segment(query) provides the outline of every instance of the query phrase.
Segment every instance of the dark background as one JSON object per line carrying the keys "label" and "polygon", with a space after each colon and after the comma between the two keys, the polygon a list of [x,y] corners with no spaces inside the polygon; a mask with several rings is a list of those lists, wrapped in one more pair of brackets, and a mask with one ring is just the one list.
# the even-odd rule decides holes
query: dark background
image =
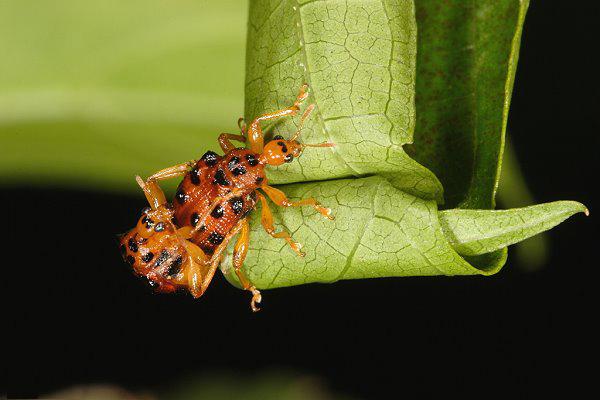
{"label": "dark background", "polygon": [[598,181],[591,168],[598,165],[598,83],[597,40],[591,32],[598,19],[598,7],[582,2],[568,6],[562,2],[533,1],[526,22],[508,126],[526,178],[538,202],[572,198],[588,205],[592,217],[577,216],[550,231],[550,260],[538,272],[526,272],[513,257],[498,275],[490,277],[384,279],[340,282],[333,285],[311,285],[264,292],[263,312],[253,315],[247,308],[248,297],[218,276],[200,302],[187,295],[154,295],[132,276],[112,242],[113,233],[129,229],[146,201],[141,197],[66,190],[35,189],[27,186],[3,188],[1,198],[8,203],[10,245],[3,246],[4,302],[7,312],[5,345],[6,391],[10,397],[32,397],[80,383],[112,382],[133,390],[164,390],[181,376],[225,371],[247,377],[265,370],[284,368],[318,377],[335,392],[365,398],[383,398],[431,394],[469,393],[484,397],[505,393],[518,396],[565,389],[572,395],[587,388],[597,361],[591,355],[597,348],[597,333],[592,326],[598,315],[596,282],[591,278],[599,263],[591,256],[598,245],[594,191]]}

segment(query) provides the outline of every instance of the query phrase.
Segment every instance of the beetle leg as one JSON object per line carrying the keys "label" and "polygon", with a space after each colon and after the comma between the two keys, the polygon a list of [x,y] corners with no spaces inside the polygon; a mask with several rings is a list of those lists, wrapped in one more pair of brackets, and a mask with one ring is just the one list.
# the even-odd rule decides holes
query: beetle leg
{"label": "beetle leg", "polygon": [[247,129],[246,124],[244,117],[240,117],[238,120],[238,126],[240,130],[240,132],[242,136],[246,136]]}
{"label": "beetle leg", "polygon": [[296,115],[300,108],[300,104],[308,97],[308,84],[303,84],[293,105],[289,107],[270,113],[265,114],[258,117],[253,120],[248,127],[247,134],[251,150],[256,153],[262,153],[263,149],[264,141],[263,133],[260,124],[262,121],[274,119],[282,117]]}
{"label": "beetle leg", "polygon": [[149,182],[145,182],[140,176],[136,176],[136,181],[143,191],[152,209],[156,210],[160,206],[166,204],[166,199],[164,193],[157,183],[153,181]]}
{"label": "beetle leg", "polygon": [[184,163],[178,164],[161,170],[148,177],[146,181],[158,181],[185,175],[196,163],[195,159]]}
{"label": "beetle leg", "polygon": [[330,208],[325,207],[313,198],[309,198],[296,201],[290,201],[284,193],[278,189],[264,184],[261,188],[274,203],[280,206],[285,207],[293,207],[304,206],[308,205],[313,207],[317,211],[327,218],[333,220],[334,218],[331,214],[332,212]]}
{"label": "beetle leg", "polygon": [[198,246],[188,240],[184,240],[183,243],[189,256],[188,268],[186,270],[188,288],[193,297],[197,298],[201,296],[205,291],[213,277],[217,267],[213,267],[213,263]]}
{"label": "beetle leg", "polygon": [[305,120],[310,116],[315,107],[314,103],[308,106],[302,116],[299,123],[297,130],[294,134],[290,139],[291,141],[295,141],[300,135],[302,131]]}
{"label": "beetle leg", "polygon": [[238,278],[244,289],[250,291],[252,294],[251,305],[252,311],[256,312],[260,310],[256,304],[261,302],[262,299],[260,291],[252,284],[246,275],[242,270],[243,263],[247,254],[249,242],[249,225],[245,217],[242,221],[241,227],[237,241],[234,247],[233,256],[233,264],[234,270]]}
{"label": "beetle leg", "polygon": [[219,136],[218,140],[221,147],[224,152],[226,153],[236,148],[236,146],[231,143],[231,140],[234,140],[239,141],[245,143],[246,139],[244,136],[240,135],[225,133],[221,133]]}
{"label": "beetle leg", "polygon": [[284,231],[276,233],[273,223],[273,219],[271,211],[267,203],[266,198],[261,194],[257,194],[261,202],[261,221],[264,228],[266,232],[270,235],[275,238],[282,238],[286,240],[290,246],[299,256],[304,257],[305,253],[300,250],[302,246],[301,244],[293,240],[293,239],[288,232]]}
{"label": "beetle leg", "polygon": [[222,243],[216,248],[214,253],[210,258],[206,257],[203,251],[194,244],[188,241],[185,245],[192,257],[192,262],[190,270],[188,273],[188,288],[191,294],[196,298],[200,297],[206,291],[221,261],[221,256],[223,252],[227,247],[230,241],[242,228],[242,220],[236,224],[232,230],[228,233]]}

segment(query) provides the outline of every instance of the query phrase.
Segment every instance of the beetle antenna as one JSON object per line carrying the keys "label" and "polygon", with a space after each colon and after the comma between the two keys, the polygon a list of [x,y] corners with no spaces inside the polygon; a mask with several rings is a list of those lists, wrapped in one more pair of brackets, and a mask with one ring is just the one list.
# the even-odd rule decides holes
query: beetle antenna
{"label": "beetle antenna", "polygon": [[243,116],[238,119],[238,126],[242,135],[242,136],[246,136],[246,123]]}
{"label": "beetle antenna", "polygon": [[336,145],[335,143],[331,142],[322,142],[324,143],[312,144],[303,144],[305,143],[300,144],[302,148],[309,147],[335,147]]}
{"label": "beetle antenna", "polygon": [[309,105],[303,114],[300,120],[300,123],[298,129],[295,133],[291,138],[292,139],[289,140],[294,141],[299,137],[301,132],[303,128],[303,125],[305,121],[310,115],[314,109],[315,108],[315,104],[314,103]]}

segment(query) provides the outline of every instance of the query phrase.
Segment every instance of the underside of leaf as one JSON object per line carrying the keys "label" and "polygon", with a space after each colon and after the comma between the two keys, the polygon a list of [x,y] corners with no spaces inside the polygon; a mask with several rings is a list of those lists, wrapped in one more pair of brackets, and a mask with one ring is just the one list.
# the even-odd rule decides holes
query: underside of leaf
{"label": "underside of leaf", "polygon": [[494,208],[494,198],[498,184],[508,112],[518,57],[521,33],[528,4],[527,0],[472,1],[454,0],[448,1],[428,0],[415,1],[418,32],[416,91],[416,115],[415,142],[411,149],[410,155],[435,173],[444,186],[446,207],[479,208]]}

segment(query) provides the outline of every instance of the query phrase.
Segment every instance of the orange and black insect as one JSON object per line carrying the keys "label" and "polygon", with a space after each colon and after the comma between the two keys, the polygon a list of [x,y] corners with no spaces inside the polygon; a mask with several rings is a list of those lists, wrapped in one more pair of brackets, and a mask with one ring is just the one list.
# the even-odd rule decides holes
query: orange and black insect
{"label": "orange and black insect", "polygon": [[[225,154],[221,156],[211,151],[206,152],[200,159],[166,168],[150,176],[145,182],[139,181],[153,207],[151,212],[158,213],[156,219],[165,223],[170,217],[168,238],[154,235],[159,235],[163,232],[139,233],[146,228],[141,219],[136,228],[124,236],[121,240],[126,259],[134,266],[134,271],[145,276],[162,289],[186,286],[194,297],[199,297],[204,293],[220,262],[222,253],[234,236],[238,235],[233,254],[233,267],[244,289],[253,293],[251,306],[254,311],[258,310],[256,304],[261,302],[261,294],[242,272],[242,265],[247,253],[249,240],[249,225],[246,217],[260,201],[262,210],[261,221],[266,231],[275,238],[284,238],[296,253],[302,256],[301,247],[287,232],[275,232],[272,216],[265,195],[278,205],[283,207],[310,206],[329,219],[333,219],[330,209],[323,206],[312,198],[291,202],[282,191],[268,185],[265,170],[266,165],[277,166],[291,162],[302,154],[305,147],[334,147],[333,143],[303,144],[297,141],[304,122],[315,106],[309,105],[301,117],[299,129],[289,140],[277,135],[265,144],[260,124],[264,121],[295,115],[299,112],[301,103],[308,97],[307,85],[303,85],[293,106],[257,117],[247,127],[240,122],[241,135],[224,133],[219,136],[220,146]],[[181,267],[175,274],[170,273],[170,268],[144,262],[143,255],[149,252],[161,254],[168,243],[170,252]],[[167,204],[156,182],[183,175],[171,207]],[[230,140],[248,143],[249,148],[236,148]],[[137,257],[128,244],[133,237],[138,253]]]}

